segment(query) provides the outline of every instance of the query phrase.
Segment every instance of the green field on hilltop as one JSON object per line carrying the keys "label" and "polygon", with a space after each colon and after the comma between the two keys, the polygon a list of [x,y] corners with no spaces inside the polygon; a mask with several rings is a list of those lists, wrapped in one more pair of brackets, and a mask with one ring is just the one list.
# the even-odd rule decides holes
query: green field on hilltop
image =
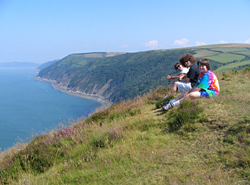
{"label": "green field on hilltop", "polygon": [[250,56],[250,50],[246,51],[244,51],[234,52],[237,53],[245,55]]}
{"label": "green field on hilltop", "polygon": [[[250,52],[250,45],[246,44],[225,44],[223,45],[214,45],[197,47],[196,54],[193,56],[200,58],[202,57],[207,58],[211,60],[219,62],[226,66],[223,66],[219,68],[222,69],[226,69],[228,70],[237,68],[246,65],[248,65],[248,62],[244,62],[249,60]],[[217,69],[217,71],[222,71],[218,69]],[[234,64],[230,63],[234,62]]]}
{"label": "green field on hilltop", "polygon": [[248,60],[246,61],[233,63],[220,67],[214,71],[219,72],[230,71],[235,70],[240,67],[243,66],[249,65],[250,67],[250,60]]}
{"label": "green field on hilltop", "polygon": [[206,57],[207,59],[208,56],[212,56],[220,54],[221,53],[219,53],[215,51],[207,50],[203,49],[205,50],[198,50],[194,52],[197,53],[193,56],[198,57]]}
{"label": "green field on hilltop", "polygon": [[239,61],[245,58],[246,57],[242,55],[238,55],[229,53],[223,53],[219,54],[211,56],[207,56],[206,58],[217,61],[222,63],[233,62],[231,61],[237,60]]}
{"label": "green field on hilltop", "polygon": [[250,49],[249,49],[245,47],[214,47],[216,48],[211,48],[211,50],[216,51],[220,51],[225,53],[236,52],[246,51],[250,51]]}

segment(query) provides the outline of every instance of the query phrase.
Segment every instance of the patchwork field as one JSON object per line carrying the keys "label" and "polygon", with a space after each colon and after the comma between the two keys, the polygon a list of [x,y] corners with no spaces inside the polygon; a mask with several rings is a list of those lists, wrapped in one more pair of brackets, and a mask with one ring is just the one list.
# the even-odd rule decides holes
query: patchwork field
{"label": "patchwork field", "polygon": [[220,53],[218,52],[217,52],[209,50],[197,50],[199,51],[195,51],[198,53],[193,56],[196,57],[206,57],[207,59],[208,56],[212,56],[217,55]]}
{"label": "patchwork field", "polygon": [[237,53],[245,55],[250,56],[250,50],[246,51],[236,52]]}
{"label": "patchwork field", "polygon": [[215,70],[218,72],[222,72],[227,71],[240,69],[243,66],[250,66],[250,44],[224,44],[222,45],[216,45],[202,46],[194,48],[196,54],[194,56],[197,58],[206,58],[210,60],[216,61],[223,64],[224,65]]}
{"label": "patchwork field", "polygon": [[224,53],[220,54],[212,56],[207,56],[206,58],[214,60],[219,62],[224,63],[233,62],[231,61],[237,60],[239,61],[245,58],[245,56],[241,55],[227,53]]}
{"label": "patchwork field", "polygon": [[238,68],[239,67],[243,66],[250,65],[250,60],[247,60],[247,61],[232,63],[221,67],[215,70],[217,72],[231,71]]}
{"label": "patchwork field", "polygon": [[226,47],[222,47],[220,48],[211,48],[211,50],[215,51],[219,51],[227,53],[230,52],[237,52],[244,51],[248,51],[250,50],[244,47],[243,48],[241,47],[236,47],[230,48]]}

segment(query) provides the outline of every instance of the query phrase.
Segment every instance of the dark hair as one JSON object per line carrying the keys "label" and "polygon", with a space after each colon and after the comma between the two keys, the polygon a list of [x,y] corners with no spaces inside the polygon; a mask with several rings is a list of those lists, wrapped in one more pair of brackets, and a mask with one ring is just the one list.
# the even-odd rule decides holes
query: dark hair
{"label": "dark hair", "polygon": [[178,65],[182,65],[180,64],[182,63],[178,62],[174,65],[175,70],[178,70]]}
{"label": "dark hair", "polygon": [[179,62],[184,66],[187,67],[185,64],[186,61],[190,61],[192,63],[190,64],[195,64],[196,62],[196,60],[194,56],[188,53],[184,55],[179,58]]}
{"label": "dark hair", "polygon": [[208,70],[210,70],[210,64],[208,59],[204,58],[203,58],[199,60],[197,64],[199,65],[203,65],[207,67]]}

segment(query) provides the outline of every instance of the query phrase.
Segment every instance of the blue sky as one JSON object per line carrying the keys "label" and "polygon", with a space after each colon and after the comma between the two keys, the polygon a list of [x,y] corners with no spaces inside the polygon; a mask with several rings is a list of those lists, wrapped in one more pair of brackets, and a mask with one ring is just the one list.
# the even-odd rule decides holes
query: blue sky
{"label": "blue sky", "polygon": [[15,61],[41,63],[63,58],[68,55],[74,53],[101,52],[134,52],[158,49],[165,49],[224,43],[250,43],[250,26],[249,22],[250,14],[250,0],[203,0],[134,0],[0,0],[0,62],[10,62]]}

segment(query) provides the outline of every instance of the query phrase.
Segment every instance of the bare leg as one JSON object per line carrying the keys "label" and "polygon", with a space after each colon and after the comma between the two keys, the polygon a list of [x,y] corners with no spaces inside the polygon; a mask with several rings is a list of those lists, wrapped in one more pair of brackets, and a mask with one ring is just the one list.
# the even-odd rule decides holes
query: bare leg
{"label": "bare leg", "polygon": [[[173,102],[169,101],[171,102],[167,104],[162,106],[163,110],[167,111],[168,110],[176,106],[180,105],[181,101],[185,100],[186,99],[193,99],[202,97],[200,95],[199,89],[195,89],[189,93],[185,95],[185,93],[183,93],[174,100],[177,100]],[[178,97],[178,101],[177,99]]]}
{"label": "bare leg", "polygon": [[200,92],[197,90],[195,90],[189,93],[185,96],[184,96],[178,100],[180,101],[180,102],[186,99],[194,99],[202,97],[200,96]]}
{"label": "bare leg", "polygon": [[174,81],[172,84],[171,88],[168,94],[168,96],[172,95],[173,94],[177,91],[177,81]]}
{"label": "bare leg", "polygon": [[184,96],[188,93],[187,92],[183,92],[176,98],[174,99],[177,101],[183,98],[184,97],[186,97]]}

